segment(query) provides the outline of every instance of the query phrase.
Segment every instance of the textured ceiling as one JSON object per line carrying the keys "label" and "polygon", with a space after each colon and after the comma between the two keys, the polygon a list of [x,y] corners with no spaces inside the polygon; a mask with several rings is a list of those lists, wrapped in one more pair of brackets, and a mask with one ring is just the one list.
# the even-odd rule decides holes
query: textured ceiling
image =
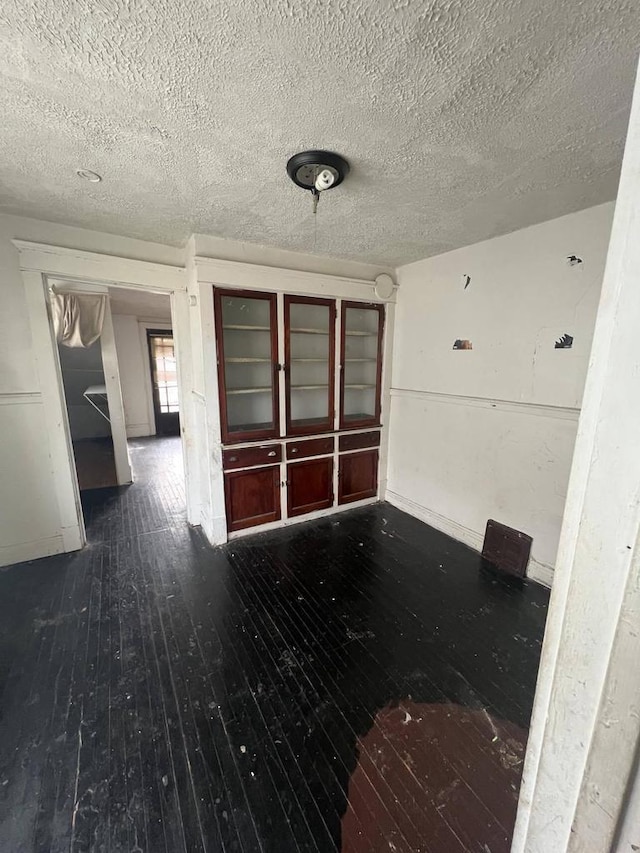
{"label": "textured ceiling", "polygon": [[[256,0],[4,0],[0,6],[0,210],[178,245],[193,231],[289,249],[394,265],[434,254],[614,198],[640,38],[640,3],[632,0]],[[351,160],[352,172],[344,184],[321,199],[315,238],[310,198],[287,179],[284,163],[293,152],[310,147],[333,148]],[[74,175],[80,166],[103,174],[101,184],[83,182]]]}

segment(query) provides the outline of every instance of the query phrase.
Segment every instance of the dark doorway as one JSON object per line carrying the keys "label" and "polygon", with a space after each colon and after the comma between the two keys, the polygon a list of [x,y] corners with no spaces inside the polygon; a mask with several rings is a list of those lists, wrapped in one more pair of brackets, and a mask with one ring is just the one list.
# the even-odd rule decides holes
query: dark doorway
{"label": "dark doorway", "polygon": [[178,382],[173,337],[171,330],[155,330],[151,329],[147,331],[151,369],[151,375],[156,432],[159,435],[179,435],[180,431],[178,395]]}

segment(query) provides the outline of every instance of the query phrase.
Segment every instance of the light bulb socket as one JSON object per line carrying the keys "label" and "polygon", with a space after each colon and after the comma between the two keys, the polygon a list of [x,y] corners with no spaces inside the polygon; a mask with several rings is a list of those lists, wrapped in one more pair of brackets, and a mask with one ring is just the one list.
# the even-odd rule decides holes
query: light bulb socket
{"label": "light bulb socket", "polygon": [[333,183],[324,189],[334,188],[342,182],[349,172],[349,164],[345,159],[336,153],[322,150],[309,150],[293,155],[287,163],[287,172],[292,181],[298,186],[306,190],[321,189],[317,185],[317,181],[322,172],[327,171],[334,177]]}

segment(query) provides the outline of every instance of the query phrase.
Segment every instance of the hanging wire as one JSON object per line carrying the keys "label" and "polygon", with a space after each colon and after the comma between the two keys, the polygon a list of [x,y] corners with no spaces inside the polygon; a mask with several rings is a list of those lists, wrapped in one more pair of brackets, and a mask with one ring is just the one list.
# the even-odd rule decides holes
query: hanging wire
{"label": "hanging wire", "polygon": [[313,249],[314,253],[316,249],[317,237],[317,220],[318,222],[317,213],[317,206],[318,196],[314,200],[314,232]]}
{"label": "hanging wire", "polygon": [[313,198],[314,229],[313,250],[315,253],[317,240],[317,211],[320,194],[315,185],[319,173],[317,165],[314,171],[314,182],[312,190]]}

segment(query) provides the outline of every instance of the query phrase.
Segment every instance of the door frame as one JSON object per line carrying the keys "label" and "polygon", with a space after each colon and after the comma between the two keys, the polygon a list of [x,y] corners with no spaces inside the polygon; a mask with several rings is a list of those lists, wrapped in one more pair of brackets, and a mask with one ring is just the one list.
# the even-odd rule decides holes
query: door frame
{"label": "door frame", "polygon": [[153,390],[151,378],[151,364],[148,346],[147,335],[148,330],[153,329],[171,331],[173,335],[173,328],[170,322],[155,321],[147,320],[138,320],[138,328],[142,358],[145,374],[145,390],[147,405],[147,413],[148,423],[153,435],[157,434],[157,427],[155,417],[155,411],[153,397]]}
{"label": "door frame", "polygon": [[[159,418],[163,414],[160,410],[160,401],[156,392],[156,384],[154,379],[155,373],[155,368],[152,356],[152,338],[162,336],[169,337],[173,340],[173,332],[172,328],[163,328],[156,326],[145,324],[146,349],[148,358],[148,365],[149,371],[148,376],[151,388],[151,403],[153,414],[155,433],[159,435],[158,422]],[[179,422],[180,412],[178,408],[178,412],[170,414],[176,414]],[[174,356],[175,354],[175,340],[174,342]]]}
{"label": "door frame", "polygon": [[[184,268],[15,239],[13,243],[18,252],[32,338],[33,355],[42,401],[55,495],[60,518],[60,543],[51,553],[79,550],[86,542],[86,534],[56,341],[53,328],[50,304],[50,286],[53,281],[101,291],[105,287],[114,286],[170,295],[173,332],[178,366],[179,405],[188,429],[191,425],[190,397],[186,381],[192,374],[186,270]],[[195,448],[189,448],[182,434],[187,502],[187,517],[190,523],[200,524],[199,501],[193,478]]]}

